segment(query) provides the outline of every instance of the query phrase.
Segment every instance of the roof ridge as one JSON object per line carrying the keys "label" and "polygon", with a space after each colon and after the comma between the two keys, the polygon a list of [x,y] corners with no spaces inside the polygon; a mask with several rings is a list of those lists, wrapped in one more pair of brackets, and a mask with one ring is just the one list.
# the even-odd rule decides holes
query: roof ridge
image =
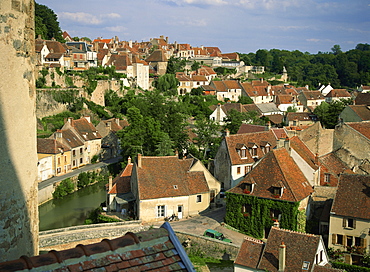
{"label": "roof ridge", "polygon": [[263,246],[264,242],[262,240],[255,238],[247,236],[245,236],[244,239],[245,240],[253,242],[260,244],[262,244]]}
{"label": "roof ridge", "polygon": [[[286,184],[292,194],[294,199],[296,200],[294,201],[298,201],[298,200],[293,190],[292,190],[290,185],[288,181],[287,183],[287,178],[285,174],[282,170],[282,168],[280,162],[277,158],[275,154],[275,152],[280,151],[278,150],[282,150],[282,148],[286,149],[283,147],[279,149],[274,149],[272,150],[278,165],[279,165],[279,170],[281,171],[282,175],[284,178],[284,179],[283,183]],[[291,158],[289,154],[288,152],[289,159],[290,158]],[[294,163],[295,163],[293,159],[292,159]]]}
{"label": "roof ridge", "polygon": [[306,233],[292,230],[280,228],[278,227],[272,226],[273,229],[284,231],[290,233],[298,234],[312,237],[316,237],[316,238],[320,236],[318,235],[313,234],[309,233]]}

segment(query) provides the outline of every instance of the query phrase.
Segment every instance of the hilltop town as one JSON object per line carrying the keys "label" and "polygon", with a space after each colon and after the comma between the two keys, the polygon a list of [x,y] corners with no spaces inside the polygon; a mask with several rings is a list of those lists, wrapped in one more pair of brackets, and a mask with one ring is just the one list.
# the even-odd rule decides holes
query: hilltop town
{"label": "hilltop town", "polygon": [[[292,85],[286,70],[272,78],[264,78],[265,66],[246,66],[236,53],[222,53],[218,47],[193,47],[188,44],[169,43],[167,37],[154,38],[147,42],[119,41],[118,37],[107,39],[98,38],[91,42],[74,40],[64,31],[65,44],[50,40],[36,39],[36,50],[39,70],[43,81],[43,93],[58,90],[62,92],[73,86],[89,101],[108,109],[106,93],[116,93],[121,100],[132,89],[147,101],[150,92],[168,97],[161,101],[168,103],[190,96],[214,97],[207,109],[208,130],[214,123],[217,129],[208,134],[209,143],[202,145],[198,142],[205,136],[197,124],[199,116],[187,116],[187,145],[182,150],[170,145],[168,153],[157,156],[143,151],[142,145],[129,153],[124,151],[129,147],[123,144],[122,134],[135,132],[135,125],[126,116],[105,118],[96,118],[95,126],[90,115],[75,120],[70,116],[59,129],[48,138],[38,139],[39,175],[40,182],[56,175],[62,175],[92,162],[116,157],[123,154],[126,166],[114,180],[109,182],[107,207],[109,211],[123,211],[144,222],[155,222],[174,215],[181,220],[198,214],[206,209],[226,205],[225,223],[252,237],[267,240],[271,226],[279,228],[321,235],[323,243],[314,263],[318,265],[327,265],[328,257],[323,258],[324,247],[345,254],[347,263],[362,264],[360,256],[368,251],[370,219],[369,210],[369,195],[365,193],[370,181],[368,156],[370,135],[370,86],[361,86],[356,89],[335,89],[329,84],[313,88]],[[115,77],[98,79],[96,87],[87,94],[86,81],[67,71],[84,72],[99,67],[115,67]],[[162,93],[155,92],[160,89],[159,80],[170,76],[175,80],[170,96],[164,88]],[[171,67],[181,63],[181,72],[168,73]],[[324,114],[339,108],[330,118]],[[233,116],[242,116],[235,126]],[[235,265],[243,267],[252,265],[241,262]],[[54,114],[67,108],[53,108]],[[72,81],[65,80],[65,74],[71,76]],[[216,149],[212,153],[211,149],[217,141]],[[40,117],[47,115],[44,109]],[[349,194],[352,205],[348,205]]]}

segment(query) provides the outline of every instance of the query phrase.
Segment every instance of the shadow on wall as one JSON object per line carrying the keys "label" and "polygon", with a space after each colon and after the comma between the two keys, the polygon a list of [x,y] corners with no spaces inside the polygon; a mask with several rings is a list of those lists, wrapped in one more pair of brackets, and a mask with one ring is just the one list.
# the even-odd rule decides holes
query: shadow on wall
{"label": "shadow on wall", "polygon": [[[34,253],[33,249],[34,249],[30,222],[31,222],[26,199],[23,193],[23,189],[19,178],[17,175],[17,170],[14,163],[14,158],[9,150],[6,126],[3,120],[3,113],[0,103],[0,137],[1,141],[0,146],[0,202],[0,261],[5,261],[19,258],[22,255],[32,256]],[[18,171],[22,171],[22,169],[18,169]]]}

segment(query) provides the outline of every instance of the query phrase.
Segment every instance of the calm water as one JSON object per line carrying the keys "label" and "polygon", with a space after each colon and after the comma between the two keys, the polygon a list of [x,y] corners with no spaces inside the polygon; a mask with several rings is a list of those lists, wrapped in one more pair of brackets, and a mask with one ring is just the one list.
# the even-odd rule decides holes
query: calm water
{"label": "calm water", "polygon": [[98,207],[106,198],[105,184],[101,182],[84,188],[76,192],[61,199],[52,200],[40,206],[39,207],[39,230],[41,231],[79,225],[83,225],[90,212]]}

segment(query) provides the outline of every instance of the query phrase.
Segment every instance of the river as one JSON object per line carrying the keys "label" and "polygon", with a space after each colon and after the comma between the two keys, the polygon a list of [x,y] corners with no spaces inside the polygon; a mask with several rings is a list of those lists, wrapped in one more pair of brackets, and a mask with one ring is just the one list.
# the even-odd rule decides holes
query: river
{"label": "river", "polygon": [[47,230],[67,227],[79,225],[83,225],[90,212],[98,207],[106,198],[105,184],[102,181],[93,185],[84,188],[77,191],[72,194],[68,195],[61,199],[54,199],[40,206],[39,207],[39,230],[42,231]]}

